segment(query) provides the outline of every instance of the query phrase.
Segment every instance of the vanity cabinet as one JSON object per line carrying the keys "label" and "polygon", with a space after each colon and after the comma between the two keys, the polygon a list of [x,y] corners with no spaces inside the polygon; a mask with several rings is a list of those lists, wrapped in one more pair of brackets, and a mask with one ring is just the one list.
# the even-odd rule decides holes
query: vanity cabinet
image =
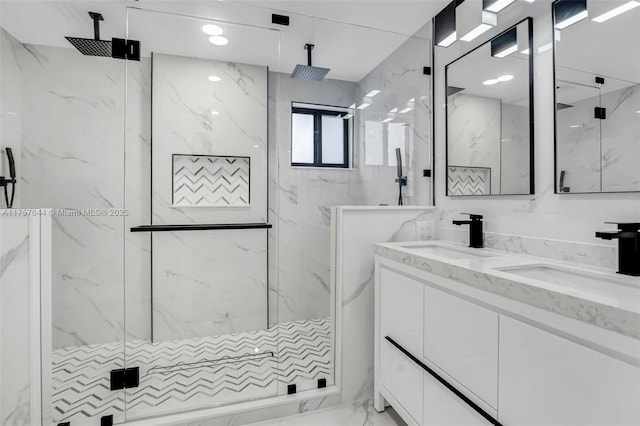
{"label": "vanity cabinet", "polygon": [[384,268],[380,273],[380,279],[378,291],[380,302],[378,316],[379,335],[383,337],[379,354],[379,363],[382,367],[379,376],[381,386],[398,402],[412,419],[404,419],[408,423],[422,424],[422,413],[423,369],[400,351],[388,341],[383,338],[387,335],[412,354],[422,354],[423,340],[423,299],[424,285],[406,276]]}
{"label": "vanity cabinet", "polygon": [[493,408],[497,408],[498,368],[498,314],[461,298],[446,293],[425,285],[424,357],[430,361]]}
{"label": "vanity cabinet", "polygon": [[468,292],[461,283],[385,259],[376,259],[375,374],[375,408],[382,412],[386,400],[409,425],[490,425],[493,419],[504,425],[640,425],[640,341],[637,352],[632,351],[624,355],[615,355],[616,351],[599,345],[610,339],[588,341],[571,335],[571,328],[554,333],[558,324],[546,312],[478,292]]}
{"label": "vanity cabinet", "polygon": [[606,355],[587,347],[503,315],[500,320],[500,337],[499,420],[503,425],[640,425],[640,368]]}

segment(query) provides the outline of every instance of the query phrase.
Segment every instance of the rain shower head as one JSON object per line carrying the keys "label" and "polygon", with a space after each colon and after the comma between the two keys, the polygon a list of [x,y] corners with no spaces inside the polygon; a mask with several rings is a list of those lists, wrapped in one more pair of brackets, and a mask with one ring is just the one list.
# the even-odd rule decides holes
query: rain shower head
{"label": "rain shower head", "polygon": [[74,37],[65,37],[74,47],[84,55],[92,56],[111,57],[112,55],[112,41],[100,40],[99,22],[104,20],[103,16],[99,13],[93,12],[88,12],[94,24],[94,39],[90,39]]}
{"label": "rain shower head", "polygon": [[329,73],[330,69],[326,68],[316,67],[312,66],[312,55],[311,51],[313,50],[314,46],[313,44],[305,44],[304,48],[307,50],[308,65],[304,65],[298,64],[291,75],[291,78],[306,80],[317,81],[322,81],[326,76]]}

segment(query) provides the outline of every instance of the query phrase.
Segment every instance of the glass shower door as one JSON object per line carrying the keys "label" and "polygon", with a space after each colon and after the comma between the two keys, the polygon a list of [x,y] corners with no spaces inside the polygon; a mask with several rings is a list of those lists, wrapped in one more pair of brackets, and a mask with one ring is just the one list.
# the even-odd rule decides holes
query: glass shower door
{"label": "glass shower door", "polygon": [[169,13],[128,8],[127,14],[128,40],[140,41],[140,60],[127,60],[127,108],[126,163],[127,225],[126,258],[127,368],[139,368],[139,385],[126,390],[127,420],[223,405],[278,395],[277,329],[269,327],[268,277],[270,236],[268,193],[269,87],[277,87],[279,59],[279,31],[257,27]]}

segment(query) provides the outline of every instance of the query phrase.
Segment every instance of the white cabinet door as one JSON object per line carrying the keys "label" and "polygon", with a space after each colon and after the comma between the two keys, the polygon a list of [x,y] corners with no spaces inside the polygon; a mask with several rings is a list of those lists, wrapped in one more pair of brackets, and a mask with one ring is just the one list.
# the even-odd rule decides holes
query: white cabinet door
{"label": "white cabinet door", "polygon": [[410,359],[385,339],[386,335],[390,337],[417,358],[421,359],[422,355],[423,295],[424,285],[405,276],[382,268],[380,272],[379,301],[379,309],[380,369],[379,374],[382,386],[396,399],[409,414],[417,424],[422,424],[422,411],[423,369]]}
{"label": "white cabinet door", "polygon": [[424,377],[424,403],[423,426],[470,426],[472,425],[485,426],[492,424],[479,414],[472,408],[429,374],[425,372]]}
{"label": "white cabinet door", "polygon": [[499,421],[510,426],[521,425],[640,425],[640,368],[623,362],[581,345],[502,315],[500,321]]}
{"label": "white cabinet door", "polygon": [[425,287],[425,301],[424,356],[492,407],[497,409],[498,379],[498,314],[467,301],[432,288]]}

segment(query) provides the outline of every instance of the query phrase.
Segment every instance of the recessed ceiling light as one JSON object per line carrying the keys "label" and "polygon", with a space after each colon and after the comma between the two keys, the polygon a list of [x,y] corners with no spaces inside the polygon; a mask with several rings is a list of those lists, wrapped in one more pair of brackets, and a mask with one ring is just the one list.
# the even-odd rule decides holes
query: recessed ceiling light
{"label": "recessed ceiling light", "polygon": [[604,22],[621,14],[640,6],[640,2],[636,1],[630,1],[626,3],[603,14],[597,17],[592,19],[594,21],[600,23]]}
{"label": "recessed ceiling light", "polygon": [[368,103],[364,103],[360,105],[357,108],[357,109],[362,110],[370,106],[372,104]]}
{"label": "recessed ceiling light", "polygon": [[400,113],[404,114],[409,112],[413,110],[413,108],[409,107],[406,108],[400,111]]}
{"label": "recessed ceiling light", "polygon": [[485,8],[485,10],[496,13],[500,12],[500,11],[508,6],[514,2],[516,0],[497,0]]}
{"label": "recessed ceiling light", "polygon": [[217,110],[213,109],[209,112],[213,115],[219,115],[219,112]]}
{"label": "recessed ceiling light", "polygon": [[374,90],[370,91],[367,95],[366,93],[366,97],[371,97],[371,98],[375,96],[381,92],[380,90]]}
{"label": "recessed ceiling light", "polygon": [[222,36],[212,36],[209,38],[209,42],[215,45],[221,46],[226,45],[228,44],[228,40],[226,37]]}
{"label": "recessed ceiling light", "polygon": [[221,81],[221,78],[217,76],[213,75],[212,75],[208,77],[208,80],[212,82],[217,82]]}
{"label": "recessed ceiling light", "polygon": [[211,36],[218,36],[223,34],[223,29],[220,27],[216,25],[212,24],[207,24],[202,27],[203,32]]}
{"label": "recessed ceiling light", "polygon": [[504,82],[512,80],[515,77],[512,75],[504,75],[497,77],[497,81],[502,82]]}
{"label": "recessed ceiling light", "polygon": [[571,128],[579,128],[584,126],[584,124],[577,124],[569,126]]}
{"label": "recessed ceiling light", "polygon": [[392,118],[387,118],[383,120],[382,119],[382,123],[387,123],[392,121],[394,119]]}
{"label": "recessed ceiling light", "polygon": [[352,118],[353,118],[353,114],[346,114],[341,118],[344,120],[348,120]]}
{"label": "recessed ceiling light", "polygon": [[483,82],[483,85],[487,85],[488,86],[497,84],[499,81],[496,79],[490,79]]}
{"label": "recessed ceiling light", "polygon": [[393,108],[390,112],[392,113],[396,113],[398,112],[398,108],[397,107]]}

